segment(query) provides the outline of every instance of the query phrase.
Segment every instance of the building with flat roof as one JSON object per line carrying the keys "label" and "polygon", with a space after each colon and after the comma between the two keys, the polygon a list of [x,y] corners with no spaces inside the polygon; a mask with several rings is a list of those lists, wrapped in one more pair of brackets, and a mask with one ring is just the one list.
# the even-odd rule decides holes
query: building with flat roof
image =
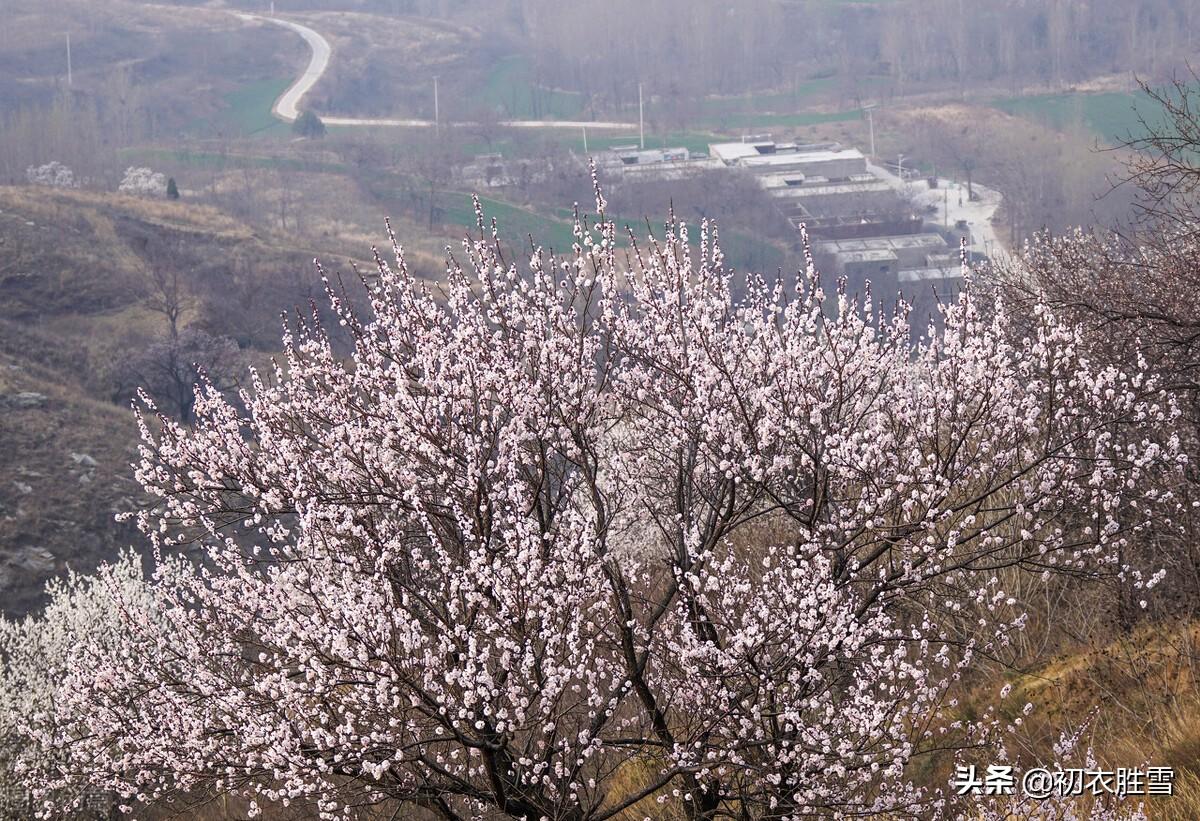
{"label": "building with flat roof", "polygon": [[829,217],[859,217],[883,214],[893,215],[908,212],[907,205],[887,182],[882,180],[874,180],[870,182],[817,182],[800,186],[770,187],[765,188],[767,194],[773,198],[785,215],[801,217],[806,221]]}
{"label": "building with flat roof", "polygon": [[709,144],[709,155],[728,165],[735,165],[739,160],[749,157],[776,153],[777,145],[773,140],[760,140],[758,141],[745,141]]}
{"label": "building with flat roof", "polygon": [[765,135],[734,142],[709,144],[712,161],[748,172],[763,190],[774,200],[779,211],[795,226],[805,222],[814,236],[841,237],[883,232],[900,233],[911,228],[910,209],[889,181],[877,176],[868,167],[866,158],[861,151],[832,142],[807,144],[792,142],[775,142]]}
{"label": "building with flat roof", "polygon": [[710,155],[728,165],[746,168],[757,174],[801,174],[807,177],[821,176],[831,180],[839,180],[868,173],[865,156],[857,149],[842,147],[835,143],[812,144],[778,143],[768,140],[709,144]]}
{"label": "building with flat roof", "polygon": [[813,254],[837,271],[848,275],[885,274],[897,277],[899,270],[913,271],[927,268],[944,260],[948,245],[938,233],[920,233],[909,235],[841,239],[820,241],[813,244]]}
{"label": "building with flat roof", "polygon": [[755,172],[763,171],[769,173],[783,171],[800,172],[807,176],[821,176],[831,180],[844,180],[853,176],[867,173],[865,156],[856,149],[842,149],[838,150],[796,151],[746,157],[738,161],[738,164]]}
{"label": "building with flat roof", "polygon": [[838,255],[837,260],[840,273],[856,281],[865,280],[879,281],[881,277],[885,277],[896,270],[899,264],[899,257],[894,251],[883,249],[873,249],[871,250],[847,252]]}
{"label": "building with flat roof", "polygon": [[876,297],[889,298],[900,292],[928,302],[930,295],[948,293],[957,288],[960,276],[957,260],[944,238],[923,228],[924,221],[893,182],[876,173],[861,151],[834,143],[808,144],[773,141],[769,135],[757,135],[738,142],[712,143],[709,148],[713,162],[748,173],[776,205],[779,212],[798,230],[803,223],[814,240],[812,249],[820,270],[845,278],[852,291],[861,292],[868,280]]}
{"label": "building with flat roof", "polygon": [[856,181],[848,182],[828,182],[822,177],[814,177],[808,182],[799,185],[788,183],[781,185],[774,184],[771,180],[763,179],[764,188],[770,196],[786,199],[801,199],[854,194],[893,192],[893,188],[884,180],[874,179],[869,182]]}
{"label": "building with flat roof", "polygon": [[685,161],[690,159],[690,151],[685,147],[640,149],[636,146],[615,146],[605,154],[610,154],[618,162],[625,165],[640,165],[660,163]]}
{"label": "building with flat roof", "polygon": [[901,269],[897,271],[897,279],[902,287],[908,287],[917,284],[935,284],[957,282],[961,277],[961,267],[957,265],[937,265],[911,269]]}
{"label": "building with flat roof", "polygon": [[642,149],[636,144],[614,146],[597,154],[598,163],[608,173],[615,173],[625,177],[661,178],[666,179],[683,177],[707,169],[724,167],[721,162],[705,155],[693,154],[686,146]]}
{"label": "building with flat roof", "polygon": [[926,254],[935,253],[939,250],[944,253],[947,247],[946,242],[941,235],[934,233],[920,233],[908,235],[871,237],[867,238],[845,239],[823,241],[814,244],[814,251],[829,253],[870,250],[881,248],[896,250],[919,250]]}

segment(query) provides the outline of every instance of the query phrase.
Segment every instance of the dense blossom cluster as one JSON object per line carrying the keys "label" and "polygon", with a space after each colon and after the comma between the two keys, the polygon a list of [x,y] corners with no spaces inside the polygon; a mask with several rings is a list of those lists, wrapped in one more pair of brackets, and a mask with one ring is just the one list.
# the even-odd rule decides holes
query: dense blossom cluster
{"label": "dense blossom cluster", "polygon": [[1195,407],[1196,335],[1200,325],[1200,298],[1195,287],[1195,261],[1200,252],[1200,237],[1193,224],[1164,226],[1156,235],[1140,242],[1114,234],[1091,233],[1079,230],[1061,235],[1039,234],[1032,238],[1021,255],[995,272],[1011,293],[1028,300],[1039,299],[1082,328],[1091,353],[1119,363],[1132,363],[1154,374],[1162,384],[1173,386],[1189,403],[1183,410],[1194,429],[1200,416]]}
{"label": "dense blossom cluster", "polygon": [[166,196],[168,185],[166,176],[160,172],[155,172],[151,169],[146,167],[128,167],[125,172],[122,180],[118,187],[118,192],[146,196]]}
{"label": "dense blossom cluster", "polygon": [[26,169],[26,177],[28,182],[33,185],[67,188],[74,188],[78,186],[74,173],[69,167],[58,161],[53,161],[39,166],[31,166]]}
{"label": "dense blossom cluster", "polygon": [[[1131,371],[1143,371],[1174,394],[1181,415],[1172,424],[1188,454],[1200,451],[1200,385],[1195,378],[1200,369],[1196,340],[1200,338],[1200,292],[1195,287],[1196,258],[1200,258],[1200,236],[1193,222],[1169,222],[1150,232],[1129,236],[1079,230],[1058,235],[1038,234],[1030,240],[1022,254],[994,267],[990,279],[998,284],[1007,302],[1019,313],[1022,305],[1043,304],[1081,330],[1081,355],[1091,360],[1108,362]],[[1167,569],[1167,585],[1155,596],[1152,609],[1159,613],[1191,611],[1197,598],[1197,530],[1200,526],[1200,505],[1194,501],[1196,476],[1194,463],[1181,490],[1188,506],[1183,513],[1141,535],[1141,548],[1131,559],[1145,569]],[[1117,611],[1123,626],[1142,616],[1143,596],[1123,585],[1118,586]]]}
{"label": "dense blossom cluster", "polygon": [[[59,682],[72,663],[70,653],[82,644],[102,652],[115,653],[130,642],[132,635],[127,628],[130,613],[151,614],[156,600],[143,575],[141,560],[128,554],[116,562],[102,566],[96,576],[85,576],[70,571],[65,578],[53,580],[47,587],[49,602],[40,616],[11,621],[0,616],[0,818],[29,818],[35,805],[31,790],[19,786],[23,780],[41,786],[55,779],[56,760],[33,754],[20,730],[36,726],[41,733],[58,729],[54,713],[54,696]],[[55,797],[58,801],[79,799],[84,783],[68,784]]]}
{"label": "dense blossom cluster", "polygon": [[[715,228],[701,226],[697,243],[672,219],[661,238],[620,240],[615,224],[577,221],[575,246],[565,257],[534,250],[525,269],[504,260],[480,213],[479,232],[449,264],[444,289],[434,294],[408,272],[400,246],[365,284],[371,304],[364,317],[343,289],[328,288],[333,314],[354,342],[340,351],[315,315],[286,331],[283,361],[231,401],[216,389],[199,391],[194,426],[146,416],[138,481],[160,504],[137,517],[161,558],[154,611],[122,609],[137,652],[116,651],[83,635],[55,697],[56,721],[37,737],[60,771],[43,791],[53,811],[54,789],[81,781],[136,801],[204,788],[242,793],[259,804],[306,802],[330,819],[383,799],[414,802],[447,819],[498,813],[521,819],[599,821],[645,803],[670,801],[691,819],[732,807],[761,818],[953,811],[948,798],[909,785],[914,759],[982,731],[951,720],[946,692],[974,653],[1022,623],[997,576],[1001,568],[1117,575],[1133,573],[1115,560],[1132,532],[1173,505],[1164,477],[1179,466],[1178,443],[1157,433],[1174,411],[1167,396],[1143,375],[1095,365],[1079,354],[1077,332],[1041,307],[1021,335],[1000,304],[979,304],[970,289],[943,313],[941,330],[912,347],[903,312],[884,320],[839,292],[828,297],[811,265],[795,279],[738,278],[724,268]],[[194,563],[164,560],[200,546]]]}

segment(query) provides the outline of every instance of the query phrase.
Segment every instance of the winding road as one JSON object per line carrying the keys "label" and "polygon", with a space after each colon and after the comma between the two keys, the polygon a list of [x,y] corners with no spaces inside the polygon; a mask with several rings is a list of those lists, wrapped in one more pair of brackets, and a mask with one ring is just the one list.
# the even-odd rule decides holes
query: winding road
{"label": "winding road", "polygon": [[[320,79],[328,68],[333,49],[327,39],[318,32],[304,25],[276,17],[270,17],[234,12],[237,17],[246,22],[264,22],[283,26],[299,34],[311,48],[312,55],[308,64],[302,73],[276,101],[272,109],[273,114],[284,121],[293,122],[299,117],[301,101]],[[499,122],[498,126],[522,128],[548,128],[625,130],[636,129],[637,123],[608,121],[522,120],[505,120]],[[432,127],[438,124],[431,120],[384,118],[357,118],[321,115],[323,124],[335,126],[369,126]],[[460,122],[455,125],[472,125]]]}

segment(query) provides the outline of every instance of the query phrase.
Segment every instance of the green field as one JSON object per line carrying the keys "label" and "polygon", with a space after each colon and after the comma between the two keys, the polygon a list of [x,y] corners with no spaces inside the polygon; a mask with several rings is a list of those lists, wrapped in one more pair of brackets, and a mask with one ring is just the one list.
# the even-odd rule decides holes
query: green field
{"label": "green field", "polygon": [[718,126],[728,129],[757,129],[763,127],[802,127],[861,119],[863,115],[859,109],[845,111],[825,112],[800,112],[792,114],[761,114],[745,113],[722,118]]}
{"label": "green field", "polygon": [[265,156],[179,149],[138,148],[121,150],[119,154],[125,161],[166,167],[172,169],[182,166],[187,167],[217,170],[238,169],[242,168],[297,171],[344,172],[346,167],[340,164],[285,157]]}
{"label": "green field", "polygon": [[[541,129],[522,128],[501,130],[496,138],[488,142],[480,140],[464,143],[459,147],[466,156],[497,152],[509,157],[527,155],[530,147],[518,138],[535,133],[547,143],[552,143],[560,149],[569,149],[578,154],[589,154],[594,156],[599,151],[618,145],[638,145],[638,135],[636,131],[616,135],[610,130],[587,129],[586,153],[582,129],[545,128]],[[700,131],[646,133],[645,144],[647,148],[686,147],[691,151],[707,154],[709,143],[730,139],[712,133]]]}
{"label": "green field", "polygon": [[[695,131],[741,129],[762,126],[802,127],[852,119],[860,116],[857,110],[826,113],[802,111],[804,107],[834,88],[837,80],[833,75],[806,79],[790,90],[729,97],[706,98],[700,102],[700,115]],[[538,86],[533,80],[533,70],[528,58],[512,55],[498,61],[475,98],[477,103],[512,119],[584,119],[587,99],[582,93],[550,89]],[[693,150],[705,150],[710,139],[706,132],[699,137],[691,133],[648,139],[646,145],[655,147],[684,145]],[[589,149],[631,142],[631,136],[588,135]],[[636,109],[620,116],[636,119]],[[582,135],[577,140],[582,151]]]}
{"label": "green field", "polygon": [[275,101],[293,81],[287,78],[271,78],[245,83],[223,96],[224,108],[214,117],[196,120],[188,130],[191,135],[205,137],[219,135],[230,137],[269,136],[282,136],[290,133],[290,125],[276,118],[271,111]]}
{"label": "green field", "polygon": [[477,103],[512,119],[578,119],[584,110],[586,101],[583,94],[542,88],[533,82],[533,70],[528,59],[520,56],[509,56],[498,61],[476,97]]}
{"label": "green field", "polygon": [[[821,115],[805,113],[805,109],[819,107],[821,103],[832,103],[839,79],[835,71],[822,76],[809,77],[788,90],[765,93],[756,93],[730,97],[712,97],[702,100],[700,104],[706,122],[720,122],[722,118],[737,115],[759,119],[764,116],[839,117],[849,112]],[[858,80],[857,85],[873,88],[885,86],[891,82],[888,78],[879,76],[867,76]]]}
{"label": "green field", "polygon": [[1142,114],[1151,125],[1161,121],[1161,115],[1143,94],[1131,92],[1104,92],[1100,93],[1069,93],[1040,95],[992,100],[992,105],[1008,113],[1030,119],[1059,130],[1081,126],[1106,143],[1114,144],[1141,130],[1138,114]]}
{"label": "green field", "polygon": [[[502,240],[511,247],[524,250],[529,248],[529,235],[533,237],[536,244],[559,253],[569,250],[573,241],[572,227],[569,221],[545,215],[499,200],[480,197],[486,220],[496,219]],[[465,232],[473,235],[477,233],[476,218],[471,195],[460,192],[448,192],[437,195],[437,206],[440,220],[447,225],[461,226]]]}
{"label": "green field", "polygon": [[[526,250],[530,247],[529,238],[531,234],[535,244],[559,254],[568,252],[574,242],[572,212],[568,209],[556,209],[550,214],[539,213],[499,200],[480,197],[486,221],[496,217],[502,241],[514,249]],[[767,241],[739,232],[726,231],[721,233],[721,243],[728,264],[736,269],[772,272],[787,262],[786,256],[778,247]],[[440,195],[438,200],[441,222],[460,226],[469,234],[476,234],[476,221],[471,196],[457,192]],[[608,218],[622,228],[628,224],[638,236],[645,236],[647,220],[643,218],[609,213]],[[649,222],[654,235],[661,237],[664,229],[663,220],[651,218]],[[698,243],[698,229],[690,232]]]}
{"label": "green field", "polygon": [[813,78],[798,83],[792,91],[743,95],[731,97],[712,97],[702,100],[700,105],[706,116],[710,117],[723,115],[759,112],[778,112],[782,110],[794,109],[814,96],[830,91],[835,87],[836,77],[832,76]]}

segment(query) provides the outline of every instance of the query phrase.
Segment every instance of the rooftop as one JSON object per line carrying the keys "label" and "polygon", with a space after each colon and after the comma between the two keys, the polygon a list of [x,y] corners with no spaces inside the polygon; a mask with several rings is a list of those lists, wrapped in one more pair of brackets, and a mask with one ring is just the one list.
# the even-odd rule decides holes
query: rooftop
{"label": "rooftop", "polygon": [[961,269],[957,266],[936,266],[901,270],[896,274],[899,282],[925,282],[961,278]]}
{"label": "rooftop", "polygon": [[757,153],[744,155],[736,159],[737,164],[748,166],[792,165],[801,163],[808,164],[814,164],[847,160],[861,160],[865,162],[865,156],[857,149],[850,148],[841,150],[785,151],[763,154]]}
{"label": "rooftop", "polygon": [[861,193],[879,193],[893,190],[890,184],[883,180],[876,180],[872,182],[833,183],[783,187],[768,187],[768,193],[776,197],[799,198]]}
{"label": "rooftop", "polygon": [[790,157],[792,161],[811,162],[818,162],[852,158],[866,158],[857,149],[841,147],[835,143],[798,144],[793,142],[779,143],[772,140],[746,140],[735,142],[715,143],[709,144],[709,154],[729,164],[737,164],[744,160],[757,160],[783,156]]}
{"label": "rooftop", "polygon": [[872,250],[843,252],[838,254],[838,258],[843,264],[857,262],[894,262],[898,261],[897,255],[892,251],[881,249],[876,249]]}
{"label": "rooftop", "polygon": [[668,162],[676,162],[689,159],[690,155],[686,147],[676,147],[645,149],[640,149],[635,146],[610,148],[611,153],[617,157],[623,164],[638,165]]}
{"label": "rooftop", "polygon": [[938,234],[930,233],[876,237],[822,241],[814,244],[814,252],[831,254],[882,249],[889,250],[936,248],[947,248],[946,241]]}
{"label": "rooftop", "polygon": [[741,158],[761,155],[774,152],[777,147],[775,141],[768,141],[715,143],[708,146],[710,155],[726,162],[731,163]]}

